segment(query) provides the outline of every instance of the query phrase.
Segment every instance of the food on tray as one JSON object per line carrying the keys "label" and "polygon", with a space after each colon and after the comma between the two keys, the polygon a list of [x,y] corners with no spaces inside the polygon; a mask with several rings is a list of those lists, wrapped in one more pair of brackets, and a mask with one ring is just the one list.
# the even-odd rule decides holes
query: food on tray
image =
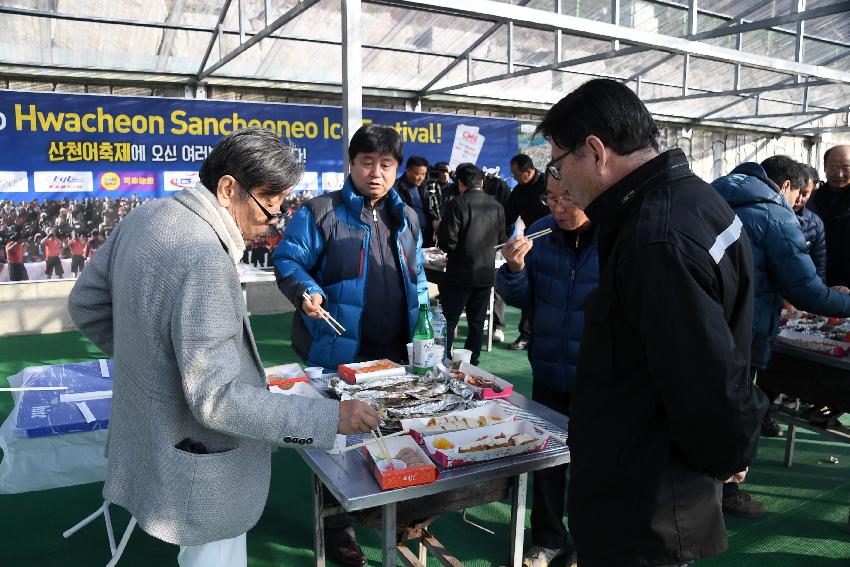
{"label": "food on tray", "polygon": [[499,416],[488,416],[470,417],[450,415],[439,417],[433,417],[429,419],[425,427],[421,431],[439,431],[448,432],[487,426],[503,421],[503,418]]}
{"label": "food on tray", "polygon": [[358,374],[364,373],[368,373],[397,368],[399,365],[394,363],[391,361],[384,359],[385,360],[380,360],[369,366],[358,368],[354,371]]}
{"label": "food on tray", "polygon": [[396,454],[395,459],[404,462],[407,467],[425,466],[431,463],[427,460],[421,452],[411,447],[405,447]]}
{"label": "food on tray", "polygon": [[509,437],[503,432],[495,436],[486,435],[478,438],[471,442],[460,446],[457,451],[460,453],[465,453],[490,450],[500,448],[517,446],[534,443],[537,440],[533,436],[523,433],[514,434]]}
{"label": "food on tray", "polygon": [[481,376],[473,375],[466,375],[466,383],[479,388],[487,388],[491,389],[496,393],[500,393],[502,390],[500,386],[493,380],[488,379]]}
{"label": "food on tray", "polygon": [[450,449],[454,448],[455,446],[452,442],[442,437],[437,437],[434,441],[434,447],[441,450]]}

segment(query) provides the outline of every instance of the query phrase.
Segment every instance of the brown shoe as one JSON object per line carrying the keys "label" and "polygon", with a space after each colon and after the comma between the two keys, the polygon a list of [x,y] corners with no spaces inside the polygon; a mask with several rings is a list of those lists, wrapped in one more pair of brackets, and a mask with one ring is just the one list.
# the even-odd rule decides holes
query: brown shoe
{"label": "brown shoe", "polygon": [[764,515],[765,511],[764,507],[762,503],[752,498],[750,494],[742,490],[738,490],[734,495],[722,499],[722,512],[730,515],[747,518],[756,518]]}
{"label": "brown shoe", "polygon": [[348,528],[341,530],[326,530],[326,550],[333,559],[338,563],[347,567],[361,567],[366,564],[367,560],[361,548],[356,540],[353,529]]}

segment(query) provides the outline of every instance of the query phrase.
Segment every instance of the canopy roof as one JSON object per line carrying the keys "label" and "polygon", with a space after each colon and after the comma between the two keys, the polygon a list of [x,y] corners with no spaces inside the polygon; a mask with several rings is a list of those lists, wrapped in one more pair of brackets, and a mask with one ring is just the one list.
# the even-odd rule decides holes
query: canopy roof
{"label": "canopy roof", "polygon": [[[776,129],[782,133],[812,134],[824,131],[850,131],[850,0],[459,0],[363,0],[360,11],[361,77],[364,93],[405,99],[497,104],[517,108],[544,109],[590,77],[623,79],[637,92],[656,116],[698,124],[717,124]],[[329,92],[342,91],[343,47],[350,39],[343,26],[340,4],[357,0],[0,0],[0,75],[82,80],[92,79],[267,87]]]}

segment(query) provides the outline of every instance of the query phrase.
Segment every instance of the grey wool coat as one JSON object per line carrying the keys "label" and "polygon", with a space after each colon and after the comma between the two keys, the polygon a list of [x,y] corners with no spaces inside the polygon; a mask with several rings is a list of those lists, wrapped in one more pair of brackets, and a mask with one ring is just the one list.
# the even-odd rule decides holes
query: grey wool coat
{"label": "grey wool coat", "polygon": [[[331,448],[335,439],[339,408],[336,401],[274,394],[266,391],[264,374],[249,323],[232,254],[241,255],[221,215],[216,213],[217,202],[207,190],[194,188],[137,208],[122,221],[82,273],[69,297],[69,310],[77,327],[114,361],[113,401],[107,450],[108,468],[103,497],[129,510],[144,531],[161,540],[178,545],[196,545],[243,534],[258,521],[266,502],[270,479],[270,458],[273,445]],[[189,453],[174,447],[186,438],[205,444],[210,454]]]}

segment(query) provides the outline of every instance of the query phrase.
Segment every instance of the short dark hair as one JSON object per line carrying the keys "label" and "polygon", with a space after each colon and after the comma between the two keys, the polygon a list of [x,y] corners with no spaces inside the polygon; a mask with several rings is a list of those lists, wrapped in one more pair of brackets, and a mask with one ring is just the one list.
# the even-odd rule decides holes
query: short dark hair
{"label": "short dark hair", "polygon": [[649,147],[659,151],[659,130],[650,113],[634,92],[622,83],[608,79],[593,79],[581,85],[549,109],[533,135],[541,134],[549,141],[566,150],[573,151],[582,146],[589,135],[596,135],[604,145],[620,155],[626,155]]}
{"label": "short dark hair", "polygon": [[820,180],[820,175],[817,169],[810,165],[805,165],[808,173],[808,180],[814,182],[816,185]]}
{"label": "short dark hair", "polygon": [[217,190],[218,182],[224,175],[231,175],[240,185],[243,193],[247,193],[250,189],[262,187],[265,192],[273,195],[282,193],[299,182],[303,173],[303,168],[295,159],[292,153],[292,147],[282,142],[272,130],[261,128],[245,128],[234,132],[219,141],[201,165],[199,176],[202,184],[214,194]]}
{"label": "short dark hair", "polygon": [[436,162],[433,167],[435,170],[447,173],[450,173],[451,171],[449,163],[447,162],[439,161],[441,162]]}
{"label": "short dark hair", "polygon": [[429,163],[427,159],[423,157],[419,156],[411,156],[406,163],[406,169],[410,169],[412,167],[422,167],[420,166],[428,167]]}
{"label": "short dark hair", "polygon": [[807,182],[808,174],[804,165],[797,162],[788,156],[782,155],[774,155],[762,161],[761,165],[767,175],[777,186],[781,187],[786,180],[790,181],[792,189],[799,189],[805,186]]}
{"label": "short dark hair", "polygon": [[528,171],[536,168],[535,167],[532,158],[526,154],[517,154],[510,159],[510,165],[516,165],[520,171]]}
{"label": "short dark hair", "polygon": [[482,187],[484,176],[483,172],[472,163],[462,163],[457,166],[456,171],[456,177],[459,183],[461,183],[469,189],[480,188]]}
{"label": "short dark hair", "polygon": [[403,152],[401,139],[397,131],[391,127],[374,124],[369,124],[359,128],[352,137],[348,149],[349,160],[353,161],[356,156],[361,153],[368,153],[377,152],[383,155],[392,155],[400,165],[403,160]]}

